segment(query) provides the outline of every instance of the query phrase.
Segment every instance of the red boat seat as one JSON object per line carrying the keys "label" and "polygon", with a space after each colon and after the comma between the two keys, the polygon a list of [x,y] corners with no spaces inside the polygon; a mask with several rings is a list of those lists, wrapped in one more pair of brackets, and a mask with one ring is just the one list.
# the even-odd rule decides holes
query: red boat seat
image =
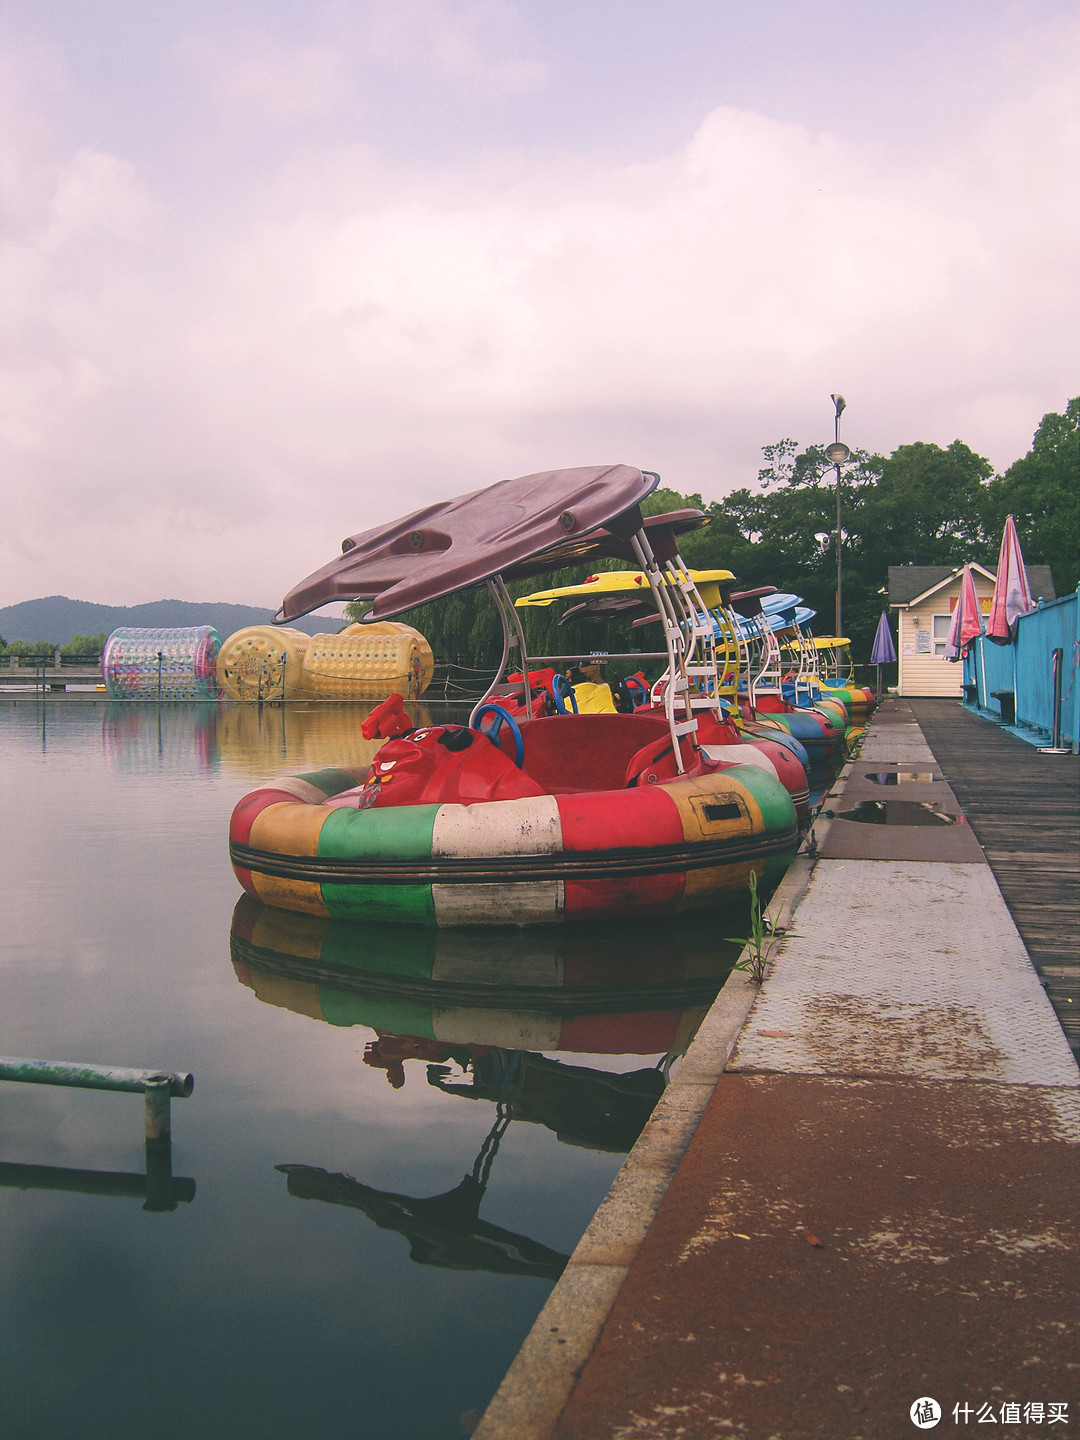
{"label": "red boat seat", "polygon": [[[668,724],[663,714],[632,714],[605,713],[551,716],[519,722],[525,751],[522,770],[550,794],[625,788],[627,764],[642,747],[660,739],[669,739]],[[500,747],[512,755],[513,741],[508,726],[504,726],[499,739]]]}

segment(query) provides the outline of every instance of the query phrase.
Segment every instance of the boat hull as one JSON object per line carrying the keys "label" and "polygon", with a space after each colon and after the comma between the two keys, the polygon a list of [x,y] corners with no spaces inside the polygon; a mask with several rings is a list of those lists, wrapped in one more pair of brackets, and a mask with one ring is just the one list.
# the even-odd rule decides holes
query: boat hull
{"label": "boat hull", "polygon": [[312,915],[427,926],[526,925],[675,913],[722,904],[746,890],[751,872],[767,880],[786,869],[798,843],[795,809],[787,790],[772,776],[749,764],[630,789],[549,794],[471,804],[418,804],[366,809],[328,807],[325,802],[362,781],[360,770],[330,770],[274,782],[244,798],[233,813],[229,854],[241,885],[264,904]]}

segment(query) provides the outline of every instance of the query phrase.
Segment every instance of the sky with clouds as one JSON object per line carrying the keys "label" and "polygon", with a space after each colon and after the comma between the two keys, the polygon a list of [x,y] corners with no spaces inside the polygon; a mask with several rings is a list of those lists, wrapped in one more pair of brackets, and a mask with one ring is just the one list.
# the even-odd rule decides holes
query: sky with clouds
{"label": "sky with clouds", "polygon": [[1002,470],[1028,449],[1037,421],[1080,390],[1080,7],[1062,0],[834,0],[667,0],[231,0],[8,0],[0,18],[0,438],[0,606],[52,593],[119,605],[167,597],[277,605],[288,587],[335,554],[342,536],[506,476],[562,466],[620,461],[656,470],[675,488],[716,498],[755,479],[762,446],[788,434],[803,442],[832,438],[831,391],[846,394],[845,440],[886,454],[907,441],[963,439]]}

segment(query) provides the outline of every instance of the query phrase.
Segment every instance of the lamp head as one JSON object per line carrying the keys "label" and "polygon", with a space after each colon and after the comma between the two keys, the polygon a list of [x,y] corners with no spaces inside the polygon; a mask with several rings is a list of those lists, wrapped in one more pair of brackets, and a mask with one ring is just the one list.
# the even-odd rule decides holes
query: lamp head
{"label": "lamp head", "polygon": [[830,397],[833,402],[837,419],[842,413],[846,407],[846,401],[842,394],[832,394]]}

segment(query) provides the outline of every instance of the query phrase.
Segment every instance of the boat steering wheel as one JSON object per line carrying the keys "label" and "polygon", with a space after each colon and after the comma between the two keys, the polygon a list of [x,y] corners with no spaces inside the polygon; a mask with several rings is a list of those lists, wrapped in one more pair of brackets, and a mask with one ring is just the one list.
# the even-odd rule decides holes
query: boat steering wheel
{"label": "boat steering wheel", "polygon": [[568,699],[573,713],[579,713],[576,697],[573,687],[567,677],[561,674],[555,674],[552,680],[552,691],[556,713],[561,714],[569,713],[566,702]]}
{"label": "boat steering wheel", "polygon": [[629,694],[635,710],[647,704],[649,699],[649,692],[647,687],[634,676],[626,676],[623,682]]}
{"label": "boat steering wheel", "polygon": [[[498,737],[504,722],[508,725],[514,740],[515,748],[514,762],[518,769],[522,768],[524,756],[524,744],[520,728],[510,713],[502,705],[489,703],[479,707],[472,719],[470,728],[485,736],[499,749]],[[495,715],[495,719],[489,729],[483,729],[481,721],[489,714]]]}

